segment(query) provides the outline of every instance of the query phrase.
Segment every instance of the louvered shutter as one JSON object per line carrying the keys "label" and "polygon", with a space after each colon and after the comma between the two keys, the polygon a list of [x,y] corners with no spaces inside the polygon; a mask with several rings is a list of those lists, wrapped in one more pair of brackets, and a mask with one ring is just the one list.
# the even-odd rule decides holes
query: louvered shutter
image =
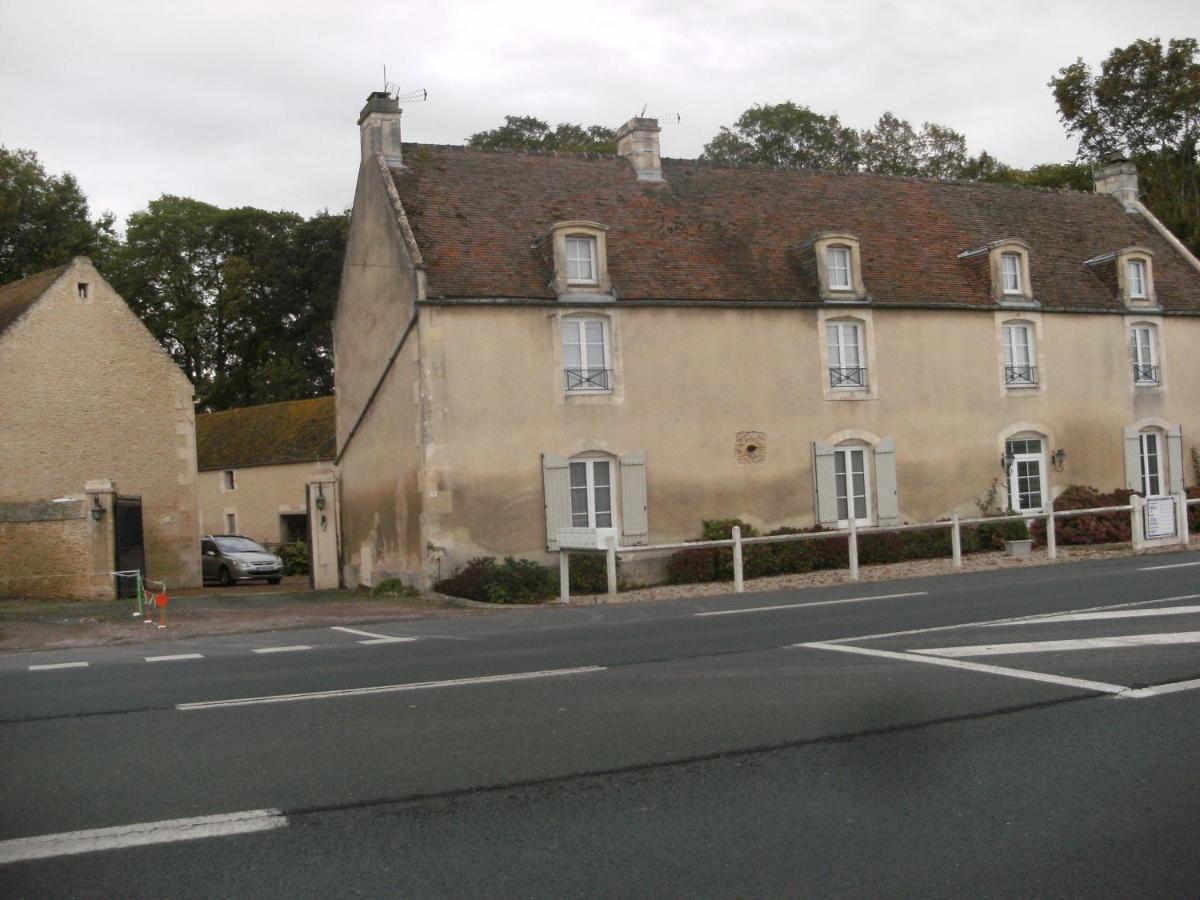
{"label": "louvered shutter", "polygon": [[895,440],[889,437],[880,440],[874,449],[878,519],[879,526],[899,525],[899,519],[895,454]]}
{"label": "louvered shutter", "polygon": [[819,525],[836,527],[838,521],[834,453],[833,445],[813,441],[813,465],[817,520]]}
{"label": "louvered shutter", "polygon": [[1142,489],[1140,455],[1141,449],[1139,432],[1131,428],[1124,428],[1124,448],[1126,483],[1129,490],[1140,492]]}
{"label": "louvered shutter", "polygon": [[637,450],[621,456],[619,460],[621,481],[620,486],[622,501],[622,545],[640,545],[648,543],[648,522],[646,484],[646,450]]}
{"label": "louvered shutter", "polygon": [[569,527],[571,522],[569,464],[567,459],[548,453],[542,453],[542,464],[548,551],[558,551],[557,533],[560,528]]}
{"label": "louvered shutter", "polygon": [[1167,431],[1167,444],[1169,489],[1172,494],[1178,494],[1184,492],[1184,462],[1181,426],[1177,425]]}

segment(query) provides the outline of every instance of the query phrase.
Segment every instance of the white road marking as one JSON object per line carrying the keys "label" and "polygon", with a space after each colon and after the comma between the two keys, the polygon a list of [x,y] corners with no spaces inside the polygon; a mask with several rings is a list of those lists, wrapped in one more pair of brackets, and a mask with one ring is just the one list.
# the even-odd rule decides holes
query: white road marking
{"label": "white road marking", "polygon": [[718,616],[812,607],[863,602],[868,601],[910,597],[927,595],[927,591],[911,592],[861,597],[793,604],[789,604],[750,608],[745,608],[695,613],[694,617],[701,617]]}
{"label": "white road marking", "polygon": [[331,630],[338,630],[344,632],[368,637],[374,639],[359,641],[358,643],[365,645],[406,642],[416,641],[415,637],[398,637],[383,635],[342,626],[331,626]]}
{"label": "white road marking", "polygon": [[1154,571],[1172,569],[1187,567],[1200,566],[1200,561],[1192,562],[1146,567],[1140,567],[1137,571]]}
{"label": "white road marking", "polygon": [[996,666],[906,653],[823,642],[791,645],[800,648],[820,649],[920,663],[936,665],[1020,679],[1059,685],[1108,694],[1120,694],[1130,689],[1126,686],[1104,683]]}
{"label": "white road marking", "polygon": [[1009,643],[925,649],[911,648],[910,653],[943,657],[965,657],[1070,651],[1200,643],[1200,632],[1183,632],[1105,637],[1065,640]]}
{"label": "white road marking", "polygon": [[[1062,613],[1039,614],[977,621],[948,625],[904,630],[832,639],[826,643],[837,644],[938,632],[976,627],[1026,623],[1035,622],[1046,616],[1061,615]],[[1200,598],[1200,594],[1190,594],[1164,598],[1080,608],[1066,612],[1071,613],[1080,613],[1140,607],[1155,604]]]}
{"label": "white road marking", "polygon": [[232,813],[94,829],[0,841],[0,864],[124,848],[270,830],[286,826],[289,820],[276,809],[261,809]]}
{"label": "white road marking", "polygon": [[1122,698],[1139,699],[1195,689],[1200,689],[1200,678],[1191,680],[1170,683],[1139,689],[1131,690],[1118,696]]}
{"label": "white road marking", "polygon": [[[1132,618],[1187,614],[1200,612],[1200,605],[1191,605],[1187,606],[1173,607],[1161,609],[1149,609],[1117,610],[1102,612],[1045,615],[1029,620],[1031,624],[1036,624]],[[1013,624],[1012,623],[992,623],[984,627],[997,627],[1001,624]]]}
{"label": "white road marking", "polygon": [[200,659],[204,658],[202,654],[196,653],[191,653],[187,654],[182,654],[155,656],[149,656],[145,657],[145,661],[150,662],[173,661]]}
{"label": "white road marking", "polygon": [[259,648],[255,648],[252,652],[259,654],[281,653],[311,650],[312,645],[292,645],[290,646],[282,646]]}
{"label": "white road marking", "polygon": [[28,665],[28,671],[36,671],[75,668],[84,668],[90,666],[89,662],[83,661],[71,662],[52,664]]}
{"label": "white road marking", "polygon": [[335,690],[200,702],[184,703],[176,705],[177,710],[197,710],[310,700],[349,697],[448,687],[502,683],[599,672],[608,668],[603,666],[587,666],[583,667],[465,678],[431,682],[408,683],[360,688]]}

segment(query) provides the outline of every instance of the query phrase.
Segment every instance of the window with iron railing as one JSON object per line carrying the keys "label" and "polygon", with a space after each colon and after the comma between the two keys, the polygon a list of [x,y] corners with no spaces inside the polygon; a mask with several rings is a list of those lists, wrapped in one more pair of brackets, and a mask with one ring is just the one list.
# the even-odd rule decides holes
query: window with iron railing
{"label": "window with iron railing", "polygon": [[1004,371],[1006,385],[1015,386],[1034,386],[1038,384],[1037,373],[1037,368],[1030,365],[1006,365]]}
{"label": "window with iron railing", "polygon": [[611,389],[611,369],[575,369],[569,368],[564,370],[566,378],[566,390],[570,391],[585,390],[593,390],[606,391]]}
{"label": "window with iron railing", "polygon": [[1038,385],[1037,369],[1035,365],[1036,356],[1032,324],[1016,322],[1003,325],[1004,364],[1004,384],[1010,387],[1029,387]]}
{"label": "window with iron railing", "polygon": [[1139,385],[1151,385],[1159,383],[1159,371],[1156,327],[1148,325],[1135,325],[1131,330],[1131,346],[1133,358],[1134,382]]}
{"label": "window with iron railing", "polygon": [[829,367],[830,388],[865,388],[867,384],[867,369],[863,367]]}
{"label": "window with iron railing", "polygon": [[562,322],[563,360],[565,379],[565,390],[569,392],[606,392],[612,389],[612,370],[609,363],[607,320],[600,318],[565,318]]}
{"label": "window with iron railing", "polygon": [[858,322],[841,321],[826,323],[827,353],[827,361],[831,388],[854,389],[865,388],[867,384],[867,369],[862,365],[863,359],[862,329]]}

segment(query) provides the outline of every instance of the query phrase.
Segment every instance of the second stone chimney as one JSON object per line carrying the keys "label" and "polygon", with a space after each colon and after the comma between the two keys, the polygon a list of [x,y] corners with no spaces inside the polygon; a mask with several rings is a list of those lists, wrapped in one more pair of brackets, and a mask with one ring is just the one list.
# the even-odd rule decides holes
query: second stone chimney
{"label": "second stone chimney", "polygon": [[661,166],[659,135],[661,130],[656,119],[639,117],[634,117],[617,129],[617,153],[631,162],[639,180],[652,181],[663,181]]}
{"label": "second stone chimney", "polygon": [[1139,197],[1138,176],[1135,164],[1123,156],[1117,154],[1107,158],[1105,162],[1094,174],[1095,192],[1115,196],[1127,208],[1132,209]]}
{"label": "second stone chimney", "polygon": [[358,118],[361,134],[361,152],[363,162],[381,153],[389,165],[402,166],[401,132],[401,111],[398,100],[386,92],[377,91],[370,94]]}

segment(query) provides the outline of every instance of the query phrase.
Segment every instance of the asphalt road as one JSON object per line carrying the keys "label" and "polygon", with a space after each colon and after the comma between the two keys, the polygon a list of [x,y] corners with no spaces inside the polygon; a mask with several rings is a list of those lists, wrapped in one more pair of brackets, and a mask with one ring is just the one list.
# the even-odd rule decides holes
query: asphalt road
{"label": "asphalt road", "polygon": [[627,606],[512,610],[476,618],[431,620],[0,657],[0,894],[7,896],[487,896],[1037,895],[1142,896],[1195,894],[1200,877],[1200,553],[1183,553],[1032,569]]}

